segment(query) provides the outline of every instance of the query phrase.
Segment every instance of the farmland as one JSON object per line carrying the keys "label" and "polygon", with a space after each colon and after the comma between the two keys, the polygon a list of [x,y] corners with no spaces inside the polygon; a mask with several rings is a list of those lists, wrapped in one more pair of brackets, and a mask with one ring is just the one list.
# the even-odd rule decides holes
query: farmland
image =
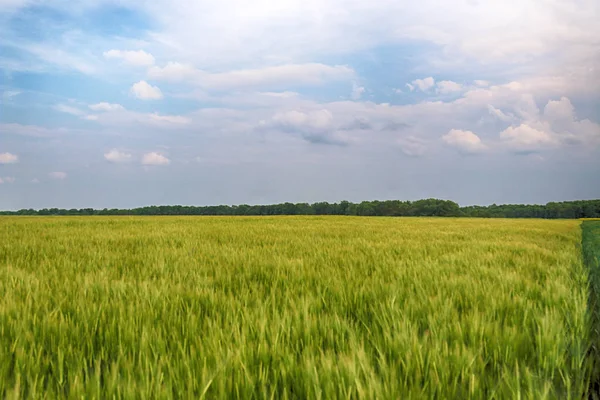
{"label": "farmland", "polygon": [[581,398],[587,389],[590,369],[586,356],[592,338],[588,308],[588,273],[583,264],[580,221],[447,218],[287,217],[96,217],[0,217],[0,393],[2,397],[145,398],[459,398]]}

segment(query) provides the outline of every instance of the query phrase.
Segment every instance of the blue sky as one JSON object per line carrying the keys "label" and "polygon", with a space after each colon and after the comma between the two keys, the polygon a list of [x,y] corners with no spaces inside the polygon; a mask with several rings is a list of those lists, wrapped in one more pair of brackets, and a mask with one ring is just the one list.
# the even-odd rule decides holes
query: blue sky
{"label": "blue sky", "polygon": [[54,1],[0,0],[0,209],[59,207],[132,207],[153,204],[226,204],[391,199],[447,198],[463,204],[534,203],[600,197],[600,14],[600,3],[595,0],[473,0],[371,1],[344,0],[220,1]]}

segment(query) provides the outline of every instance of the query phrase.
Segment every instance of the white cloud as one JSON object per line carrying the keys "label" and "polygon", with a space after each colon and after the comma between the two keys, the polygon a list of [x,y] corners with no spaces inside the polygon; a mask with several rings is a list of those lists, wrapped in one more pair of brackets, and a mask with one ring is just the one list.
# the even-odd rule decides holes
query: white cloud
{"label": "white cloud", "polygon": [[104,57],[108,59],[122,59],[125,63],[136,66],[149,66],[154,65],[155,60],[152,55],[142,50],[133,51],[129,51],[117,50],[113,49],[103,53]]}
{"label": "white cloud", "polygon": [[490,82],[485,80],[475,80],[474,83],[476,86],[481,87],[488,87],[490,84]]}
{"label": "white cloud", "polygon": [[484,145],[479,136],[471,131],[460,130],[456,129],[451,129],[446,135],[442,136],[442,140],[449,146],[453,147],[463,154],[475,154],[486,150],[487,146]]}
{"label": "white cloud", "polygon": [[[233,0],[215,3],[151,2],[144,9],[165,27],[163,31],[154,35],[154,39],[173,51],[183,52],[192,48],[191,62],[216,65],[254,60],[306,59],[312,55],[354,53],[383,44],[403,42],[408,39],[431,43],[439,47],[441,54],[430,57],[427,61],[433,63],[438,58],[466,63],[472,60],[483,63],[520,60],[560,51],[565,44],[575,44],[569,51],[578,54],[590,54],[589,47],[596,44],[598,29],[594,18],[597,14],[597,2],[593,0],[578,0],[571,3],[555,0],[541,1],[487,1],[476,4],[472,1],[444,2],[437,0],[424,0],[407,7],[405,2],[382,0],[366,4],[351,0],[330,0],[326,2],[287,0],[284,6],[266,1],[249,4]],[[216,37],[220,40],[198,40]]]}
{"label": "white cloud", "polygon": [[7,100],[9,101],[14,97],[22,93],[21,91],[15,90],[7,90],[2,93],[2,97]]}
{"label": "white cloud", "polygon": [[463,87],[461,84],[451,81],[441,81],[437,83],[437,91],[442,94],[447,94],[462,91]]}
{"label": "white cloud", "polygon": [[600,125],[587,119],[582,120],[578,120],[574,107],[569,98],[562,97],[558,100],[549,100],[544,109],[544,118],[551,126],[553,132],[557,139],[566,144],[583,144],[595,146],[600,143]]}
{"label": "white cloud", "polygon": [[0,184],[6,183],[11,184],[9,183],[14,183],[16,179],[13,177],[3,177],[5,178],[0,177]]}
{"label": "white cloud", "polygon": [[153,86],[142,80],[132,85],[130,90],[133,95],[139,99],[146,100],[155,100],[162,99],[163,95],[161,91],[157,86]]}
{"label": "white cloud", "polygon": [[31,183],[36,184],[40,183],[39,179],[35,178],[31,180]]}
{"label": "white cloud", "polygon": [[67,175],[65,172],[55,171],[57,172],[50,172],[48,175],[50,178],[58,180],[62,180],[66,179]]}
{"label": "white cloud", "polygon": [[156,66],[149,69],[148,76],[152,79],[159,80],[163,80],[171,82],[175,82],[196,81],[202,77],[206,73],[197,69],[192,65],[175,62],[168,62],[166,66],[162,67],[158,67]]}
{"label": "white cloud", "polygon": [[19,157],[17,155],[6,152],[4,153],[0,153],[0,164],[13,164],[18,162],[19,161]]}
{"label": "white cloud", "polygon": [[89,105],[89,108],[95,111],[115,111],[124,110],[124,107],[119,104],[113,104],[105,102],[100,102],[102,103],[92,104],[94,105]]}
{"label": "white cloud", "polygon": [[17,9],[24,6],[28,3],[28,0],[0,0],[0,6],[4,7],[3,8],[3,12],[5,10],[6,12],[11,11],[13,10],[11,9]]}
{"label": "white cloud", "polygon": [[421,79],[417,79],[413,81],[412,80],[412,85],[407,84],[407,85],[412,92],[415,88],[417,88],[424,92],[429,90],[430,89],[435,86],[435,81],[433,77],[426,77],[428,78]]}
{"label": "white cloud", "polygon": [[498,121],[513,125],[503,132],[505,146],[513,151],[525,153],[544,150],[557,146],[587,145],[592,148],[600,144],[600,124],[587,119],[579,120],[574,107],[569,98],[562,96],[558,100],[550,99],[541,112],[538,106],[538,98],[548,98],[547,88],[544,84],[541,89],[530,82],[513,82],[484,89],[480,88],[471,90],[461,98],[451,103],[463,108],[474,109],[485,105],[489,114],[493,116]]}
{"label": "white cloud", "polygon": [[0,123],[0,131],[4,134],[10,134],[33,137],[53,137],[63,135],[70,131],[63,128],[47,128],[35,125],[25,125],[14,123],[10,123],[6,124]]}
{"label": "white cloud", "polygon": [[359,100],[362,96],[365,91],[365,88],[361,86],[360,86],[355,82],[353,82],[351,97],[354,100]]}
{"label": "white cloud", "polygon": [[[578,68],[584,62],[586,68],[598,65],[598,39],[600,32],[597,22],[598,9],[597,0],[575,0],[571,2],[562,0],[532,1],[506,0],[442,2],[438,0],[424,0],[407,6],[404,1],[386,0],[368,3],[352,0],[332,0],[324,1],[286,0],[284,5],[269,1],[260,1],[250,4],[234,0],[215,2],[199,2],[156,0],[149,2],[134,2],[124,1],[135,12],[139,12],[156,22],[156,27],[135,45],[122,44],[122,37],[116,42],[84,34],[70,34],[46,44],[43,50],[27,48],[29,52],[66,68],[94,69],[98,54],[107,49],[139,48],[212,71],[223,70],[234,65],[269,65],[319,59],[332,54],[355,54],[384,45],[392,46],[412,41],[436,48],[417,60],[424,68],[440,66],[446,68],[503,65],[503,70],[526,64],[536,67]],[[54,2],[53,6],[80,15],[109,0],[96,0],[85,2]],[[122,50],[111,50],[106,53],[122,55]]]}
{"label": "white cloud", "polygon": [[141,161],[143,165],[150,165],[161,166],[168,165],[170,164],[170,160],[166,157],[156,152],[149,152],[151,153],[144,154]]}
{"label": "white cloud", "polygon": [[93,116],[93,120],[103,125],[122,128],[125,127],[138,127],[142,124],[155,127],[172,128],[176,126],[184,127],[192,122],[190,118],[178,115],[163,115],[156,113],[143,113],[131,111],[118,104],[99,103],[89,106],[91,109],[104,112]]}
{"label": "white cloud", "polygon": [[300,95],[296,92],[289,91],[285,91],[283,92],[260,92],[257,94],[264,96],[274,97],[280,99],[285,99],[294,98]]}
{"label": "white cloud", "polygon": [[331,112],[325,108],[321,110],[313,111],[307,113],[294,110],[280,113],[273,116],[272,121],[277,125],[286,128],[292,128],[309,129],[315,131],[321,131],[330,130],[333,125],[333,116]]}
{"label": "white cloud", "polygon": [[190,123],[190,119],[186,117],[173,115],[160,115],[156,113],[153,113],[148,115],[150,119],[151,120],[157,122],[166,122],[172,124],[177,124],[181,125]]}
{"label": "white cloud", "polygon": [[59,67],[65,70],[77,71],[81,73],[90,75],[98,72],[97,68],[92,61],[83,56],[77,52],[72,52],[60,47],[55,43],[27,41],[20,39],[17,41],[9,42],[10,45],[17,48],[23,52],[32,55],[37,58],[35,65],[21,64],[17,64],[17,70],[31,70],[40,71],[40,64],[47,64]]}
{"label": "white cloud", "polygon": [[539,151],[545,148],[554,146],[558,143],[549,133],[532,127],[526,124],[522,124],[516,127],[510,127],[500,133],[500,137],[510,149],[518,153],[530,153]]}
{"label": "white cloud", "polygon": [[548,102],[544,109],[544,116],[550,120],[557,123],[566,122],[571,122],[576,119],[574,107],[573,106],[569,99],[565,97],[561,97],[561,99],[557,101],[551,100]]}
{"label": "white cloud", "polygon": [[93,121],[98,119],[99,118],[95,115],[91,115],[87,114],[83,111],[75,107],[69,105],[63,104],[59,104],[55,106],[54,105],[54,109],[58,111],[80,117],[82,119],[89,120]]}
{"label": "white cloud", "polygon": [[174,62],[170,62],[164,68],[156,67],[151,68],[148,73],[149,77],[156,80],[162,80],[174,82],[187,82],[210,89],[223,90],[238,88],[265,87],[284,85],[320,85],[328,81],[351,79],[354,75],[354,71],[346,66],[330,66],[318,63],[298,64],[291,64],[254,69],[238,70],[229,72],[211,73],[196,69],[192,66]]}
{"label": "white cloud", "polygon": [[412,85],[408,83],[406,85],[409,90],[410,92],[411,90],[411,92],[415,90],[415,87]]}
{"label": "white cloud", "polygon": [[131,154],[119,151],[117,149],[113,149],[108,152],[104,154],[105,159],[111,162],[116,163],[125,163],[131,161],[132,157],[132,155]]}
{"label": "white cloud", "polygon": [[506,122],[512,121],[514,117],[506,114],[501,110],[496,108],[493,106],[488,104],[487,107],[489,113],[497,118],[501,121]]}
{"label": "white cloud", "polygon": [[60,112],[61,112],[77,116],[83,116],[85,113],[79,109],[68,105],[63,104],[59,104],[55,106],[54,105],[54,109]]}

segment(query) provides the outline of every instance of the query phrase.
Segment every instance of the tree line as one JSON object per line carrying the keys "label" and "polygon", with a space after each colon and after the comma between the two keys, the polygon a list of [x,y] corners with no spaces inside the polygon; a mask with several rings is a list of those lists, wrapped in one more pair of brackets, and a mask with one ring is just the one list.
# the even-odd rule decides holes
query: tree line
{"label": "tree line", "polygon": [[312,203],[286,203],[267,205],[250,205],[184,206],[180,205],[158,206],[149,206],[130,209],[106,209],[99,210],[90,208],[74,209],[45,208],[40,210],[28,209],[0,212],[0,215],[40,215],[44,216],[55,215],[194,215],[235,216],[302,215],[339,215],[362,216],[426,216],[459,217],[510,218],[534,218],[557,219],[600,218],[600,200],[589,200],[562,202],[552,202],[542,205],[515,204],[461,207],[453,201],[436,199],[426,199],[415,201],[403,201],[397,200],[352,202],[344,201],[337,203],[320,202]]}

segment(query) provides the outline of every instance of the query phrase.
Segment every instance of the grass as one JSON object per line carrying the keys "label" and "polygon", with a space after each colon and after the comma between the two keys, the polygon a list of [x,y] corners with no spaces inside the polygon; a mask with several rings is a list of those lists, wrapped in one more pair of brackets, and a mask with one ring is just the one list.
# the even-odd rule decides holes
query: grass
{"label": "grass", "polygon": [[484,398],[582,398],[588,386],[588,274],[582,263],[580,221],[335,217],[62,217],[4,217],[0,219],[0,396],[10,398],[395,398],[408,399],[431,398],[479,399]]}
{"label": "grass", "polygon": [[582,239],[584,263],[588,269],[589,281],[589,294],[588,307],[590,315],[590,347],[588,358],[591,365],[587,368],[591,371],[590,394],[589,398],[600,399],[600,220],[587,220],[582,223]]}

